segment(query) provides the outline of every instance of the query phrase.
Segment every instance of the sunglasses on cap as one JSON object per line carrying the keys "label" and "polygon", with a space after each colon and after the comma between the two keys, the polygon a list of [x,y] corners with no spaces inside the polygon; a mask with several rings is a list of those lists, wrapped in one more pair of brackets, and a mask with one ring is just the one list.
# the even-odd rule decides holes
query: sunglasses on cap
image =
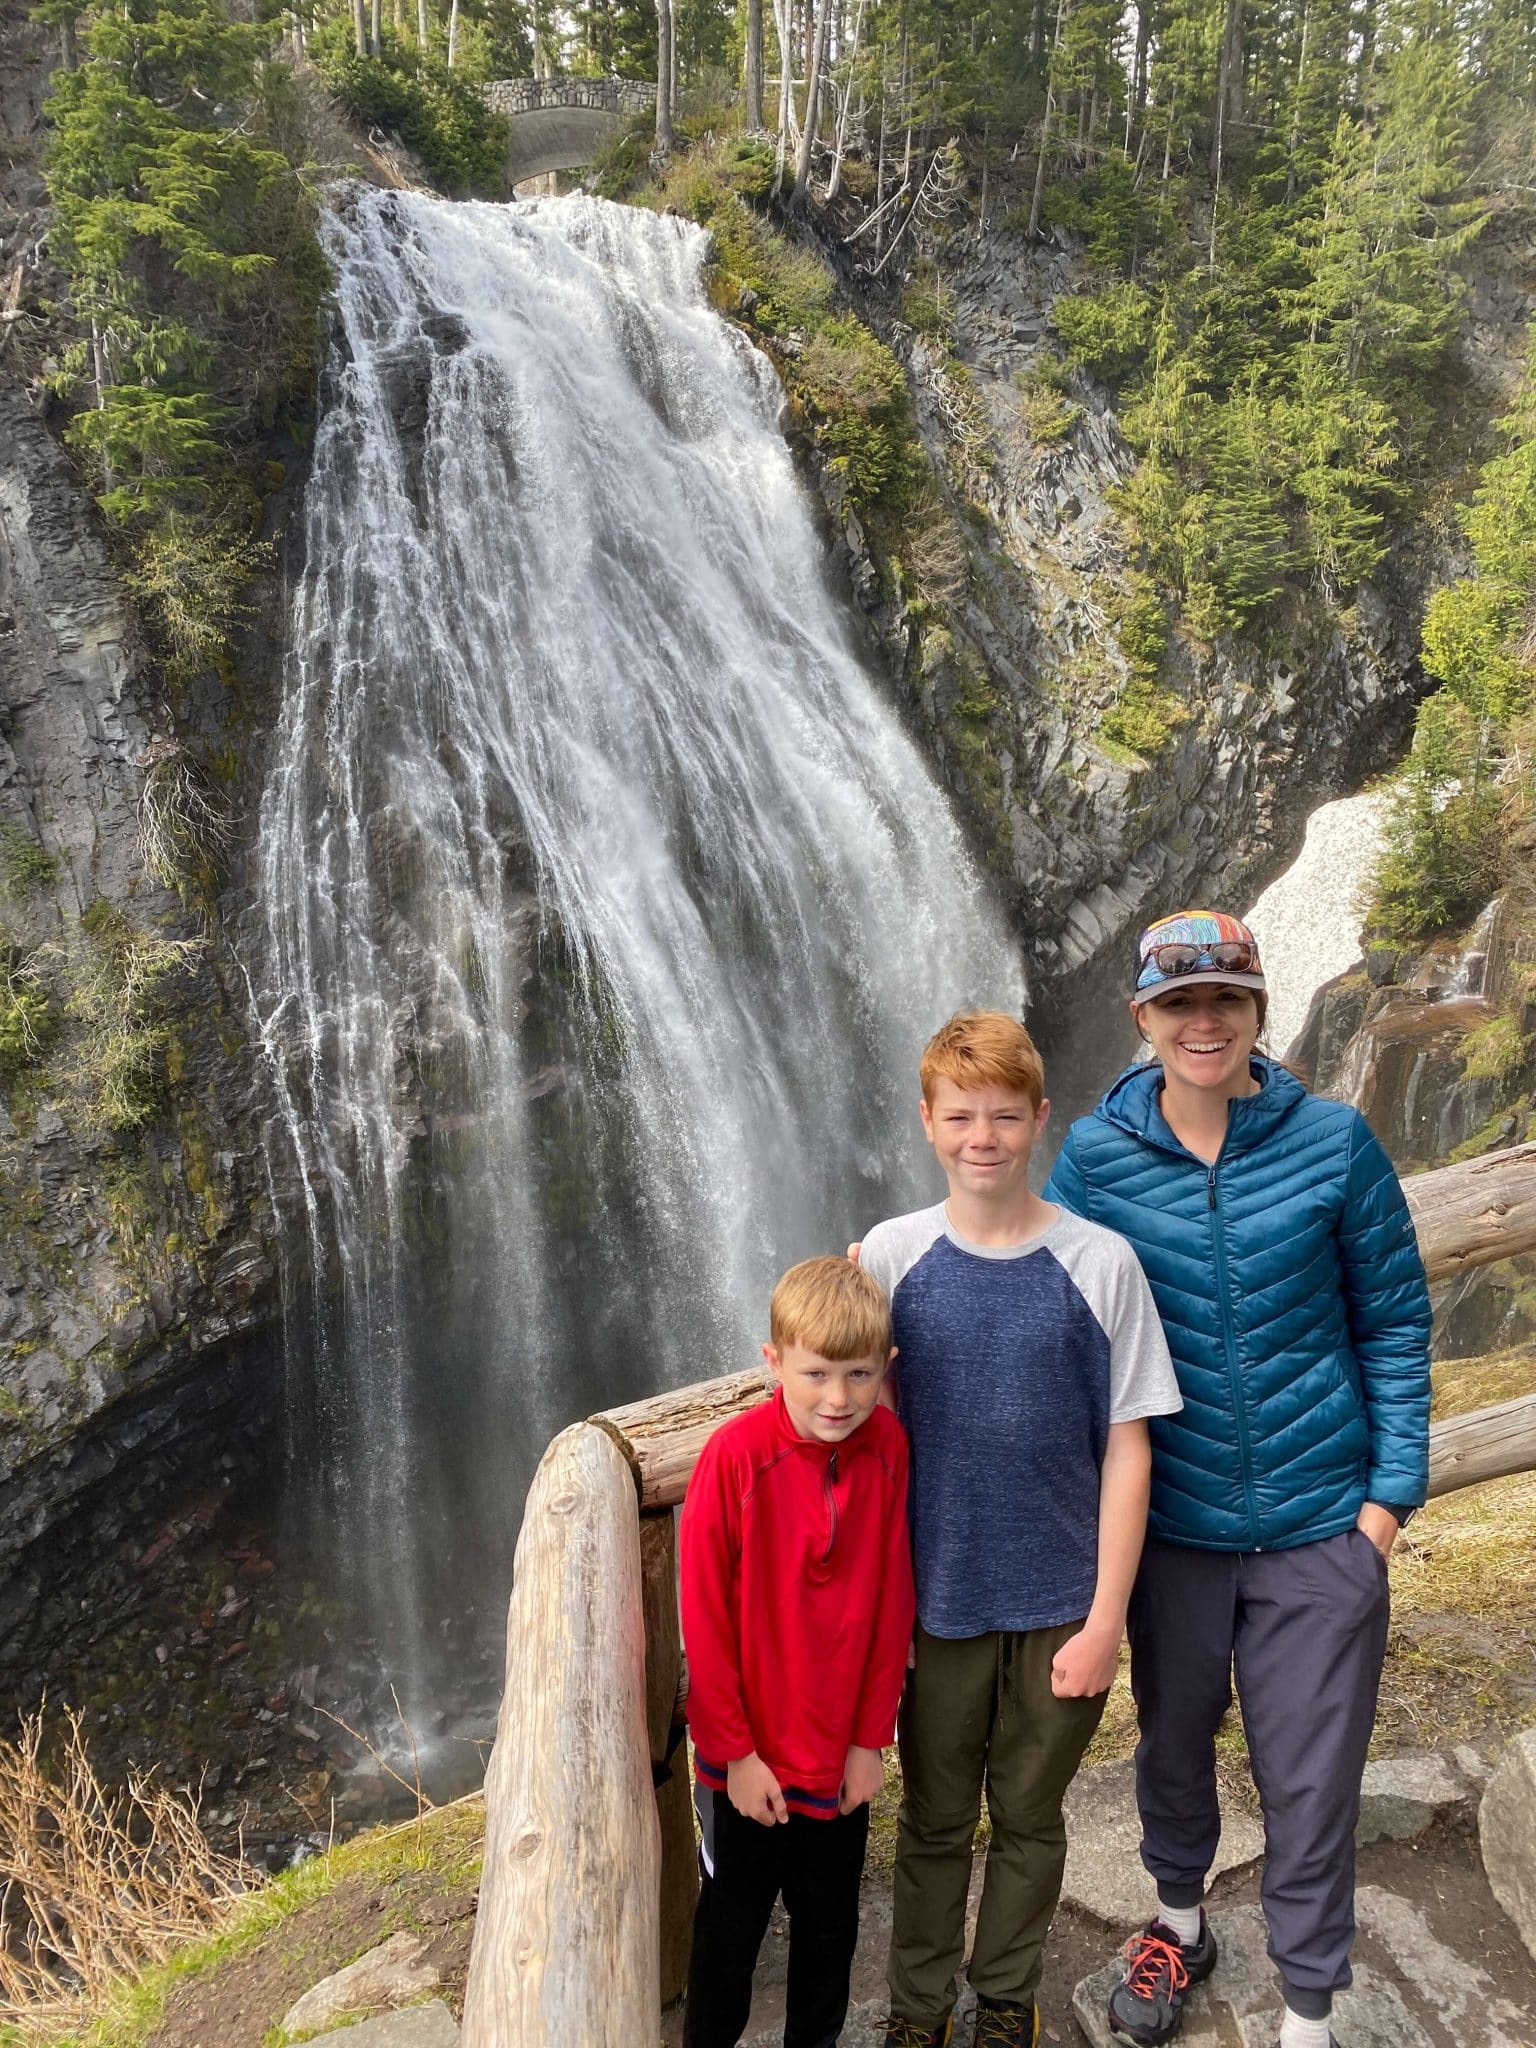
{"label": "sunglasses on cap", "polygon": [[1189,973],[1202,966],[1237,973],[1256,971],[1257,958],[1255,945],[1247,941],[1222,941],[1204,947],[1185,942],[1171,942],[1151,947],[1143,957],[1143,965],[1153,964],[1161,975],[1172,978]]}

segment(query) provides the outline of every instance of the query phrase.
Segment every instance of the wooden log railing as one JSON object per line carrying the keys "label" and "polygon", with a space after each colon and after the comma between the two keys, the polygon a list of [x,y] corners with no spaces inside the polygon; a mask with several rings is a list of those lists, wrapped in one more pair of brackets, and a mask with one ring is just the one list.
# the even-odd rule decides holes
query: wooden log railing
{"label": "wooden log railing", "polygon": [[[718,1425],[763,1396],[763,1373],[749,1370],[609,1410],[564,1430],[547,1449],[528,1496],[514,1564],[504,1700],[486,1787],[487,1838],[462,2033],[462,2048],[649,2048],[659,2037],[659,2007],[683,1988],[696,1883],[692,1820],[682,1751],[668,1772],[682,1664],[676,1600],[674,1512],[702,1448]],[[1536,1144],[1414,1177],[1405,1186],[1430,1280],[1536,1248]],[[1431,1495],[1536,1467],[1536,1393],[1435,1425],[1431,1432]]]}

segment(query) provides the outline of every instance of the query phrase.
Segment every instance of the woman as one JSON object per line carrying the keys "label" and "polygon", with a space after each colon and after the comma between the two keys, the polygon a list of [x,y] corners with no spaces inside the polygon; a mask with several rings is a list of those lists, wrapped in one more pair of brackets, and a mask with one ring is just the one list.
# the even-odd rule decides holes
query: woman
{"label": "woman", "polygon": [[1183,1412],[1153,1421],[1152,1511],[1128,1624],[1140,1734],[1135,1760],[1144,1863],[1157,1884],[1158,1913],[1127,1949],[1127,1977],[1110,1998],[1110,2026],[1139,2044],[1165,2043],[1178,2030],[1185,1988],[1209,1974],[1217,1957],[1201,1901],[1220,1832],[1213,1740],[1236,1686],[1267,1829],[1262,1902],[1285,1997],[1280,2048],[1329,2048],[1331,1995],[1351,1981],[1355,1824],[1388,1627],[1387,1554],[1427,1487],[1430,1307],[1410,1217],[1390,1161],[1354,1108],[1313,1097],[1284,1067],[1255,1053],[1268,999],[1257,944],[1236,918],[1186,910],[1142,933],[1131,1011],[1154,1057],[1121,1076],[1095,1111],[1070,1127],[1046,1195],[1127,1237],[1137,1251],[1157,1299],[1184,1398]]}

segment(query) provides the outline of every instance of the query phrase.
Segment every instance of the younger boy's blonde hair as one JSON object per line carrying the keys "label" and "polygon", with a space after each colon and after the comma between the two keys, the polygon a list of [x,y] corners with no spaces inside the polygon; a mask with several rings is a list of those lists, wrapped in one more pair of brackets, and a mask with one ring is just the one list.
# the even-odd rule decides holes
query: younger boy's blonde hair
{"label": "younger boy's blonde hair", "polygon": [[771,1342],[778,1350],[795,1343],[833,1362],[877,1356],[884,1363],[891,1345],[891,1312],[885,1292],[874,1278],[844,1257],[822,1256],[796,1264],[783,1274],[773,1292],[770,1309]]}
{"label": "younger boy's blonde hair", "polygon": [[931,1037],[920,1059],[920,1078],[924,1100],[931,1108],[937,1080],[948,1079],[961,1089],[1006,1088],[1026,1093],[1037,1112],[1044,1097],[1044,1075],[1042,1058],[1021,1020],[993,1009],[957,1012]]}

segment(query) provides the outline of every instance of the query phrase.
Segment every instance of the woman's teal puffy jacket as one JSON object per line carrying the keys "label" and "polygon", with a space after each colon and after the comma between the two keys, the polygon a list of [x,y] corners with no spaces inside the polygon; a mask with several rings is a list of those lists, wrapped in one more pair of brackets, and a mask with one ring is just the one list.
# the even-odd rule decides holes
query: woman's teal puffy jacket
{"label": "woman's teal puffy jacket", "polygon": [[1223,1550],[1279,1549],[1317,1540],[1352,1527],[1365,1500],[1403,1509],[1419,1505],[1427,1492],[1430,1307],[1412,1223],[1392,1165],[1357,1110],[1315,1097],[1277,1063],[1254,1059],[1260,1092],[1231,1103],[1226,1141],[1213,1167],[1183,1148],[1161,1113],[1159,1065],[1133,1067],[1117,1081],[1094,1112],[1072,1124],[1056,1161],[1046,1196],[1128,1238],[1141,1259],[1159,1308],[1185,1402],[1182,1412],[1152,1420],[1153,1474],[1149,1531],[1164,1540]]}

